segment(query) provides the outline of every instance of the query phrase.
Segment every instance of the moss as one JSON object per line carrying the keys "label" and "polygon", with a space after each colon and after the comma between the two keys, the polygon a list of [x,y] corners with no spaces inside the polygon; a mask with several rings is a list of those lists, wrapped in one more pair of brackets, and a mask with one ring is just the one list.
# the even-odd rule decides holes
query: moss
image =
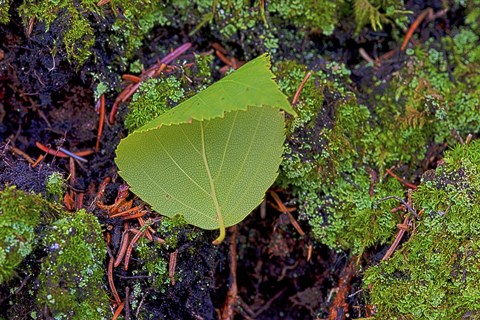
{"label": "moss", "polygon": [[4,0],[0,1],[0,24],[7,24],[10,20],[9,12],[11,1],[12,0]]}
{"label": "moss", "polygon": [[480,307],[478,303],[480,297],[478,260],[480,256],[480,203],[477,196],[480,190],[478,159],[480,152],[480,141],[474,141],[468,146],[458,146],[452,151],[446,153],[445,164],[437,169],[434,175],[430,175],[414,194],[414,204],[417,210],[424,210],[423,219],[417,222],[409,240],[396,251],[392,258],[368,269],[364,275],[365,286],[369,288],[371,301],[377,308],[378,318],[401,319],[407,318],[424,319],[443,319],[478,318],[480,314]]}
{"label": "moss", "polygon": [[106,319],[109,314],[109,299],[103,288],[104,270],[103,266],[106,250],[99,223],[93,215],[82,210],[70,215],[66,214],[49,227],[43,240],[43,244],[47,252],[47,256],[42,263],[41,270],[39,277],[39,288],[37,296],[37,304],[41,310],[45,305],[56,319]]}
{"label": "moss", "polygon": [[188,231],[187,224],[182,215],[177,215],[172,218],[163,217],[158,226],[157,231],[160,235],[164,236],[165,243],[164,244],[165,249],[170,250],[174,250],[177,246],[179,241],[182,236],[188,235],[187,240],[193,240],[195,236],[192,234],[192,230]]}
{"label": "moss", "polygon": [[[278,183],[291,188],[298,201],[300,211],[309,222],[318,241],[336,249],[350,250],[354,254],[362,252],[366,247],[387,242],[394,232],[398,216],[387,214],[392,202],[376,204],[379,199],[388,195],[404,195],[404,187],[385,176],[386,168],[409,168],[401,173],[409,179],[421,165],[430,144],[453,144],[460,137],[480,131],[480,117],[478,117],[479,91],[478,69],[480,61],[480,50],[476,45],[479,37],[467,28],[451,36],[445,38],[440,42],[429,42],[410,51],[405,66],[385,80],[375,80],[375,84],[358,90],[349,79],[349,72],[341,65],[327,62],[317,68],[303,89],[296,107],[299,118],[288,120],[287,139]],[[307,71],[305,67],[293,62],[284,62],[277,65],[279,85],[291,100]]]}
{"label": "moss", "polygon": [[94,43],[94,32],[88,21],[84,18],[80,16],[72,18],[72,25],[70,29],[65,33],[64,40],[66,51],[70,59],[77,61],[81,65],[88,59],[91,53],[91,48]]}
{"label": "moss", "polygon": [[339,12],[344,5],[344,1],[322,1],[310,0],[308,1],[292,0],[277,2],[272,2],[269,6],[269,11],[273,13],[277,13],[282,20],[287,21],[297,26],[301,26],[312,29],[317,29],[326,35],[331,35],[338,22]]}
{"label": "moss", "polygon": [[142,82],[139,88],[133,96],[131,102],[128,107],[129,111],[125,120],[125,126],[131,133],[151,120],[159,116],[173,107],[192,96],[199,91],[207,87],[211,80],[211,57],[198,55],[197,54],[195,67],[189,68],[180,68],[177,73],[172,74],[159,78],[152,78]]}
{"label": "moss", "polygon": [[47,177],[46,186],[47,197],[52,199],[52,200],[57,202],[62,201],[66,186],[65,181],[62,174],[58,172],[54,172]]}
{"label": "moss", "polygon": [[478,67],[480,63],[480,50],[476,44],[478,40],[478,36],[467,28],[450,37],[446,37],[440,41],[430,41],[424,46],[417,47],[411,54],[403,69],[394,74],[387,88],[374,99],[373,103],[380,104],[383,109],[393,105],[404,112],[395,114],[393,119],[401,122],[404,126],[417,127],[423,127],[424,131],[434,142],[439,143],[447,142],[453,144],[457,138],[452,132],[464,137],[469,133],[474,133],[480,131],[480,120],[477,115],[479,87]]}
{"label": "moss", "polygon": [[170,76],[165,78],[149,79],[142,83],[137,91],[133,96],[132,101],[129,105],[129,112],[125,120],[125,127],[131,132],[142,126],[151,120],[159,116],[184,99],[185,94],[180,81],[177,80],[175,76]]}
{"label": "moss", "polygon": [[140,48],[142,42],[156,25],[164,26],[168,26],[172,23],[169,17],[176,17],[172,7],[162,2],[151,0],[132,1],[124,0],[113,1],[109,4],[117,13],[112,28],[115,32],[112,36],[112,43],[122,48],[125,53],[125,57],[129,59],[133,57],[136,49]]}
{"label": "moss", "polygon": [[47,32],[55,20],[60,19],[64,30],[55,36],[59,36],[58,42],[64,44],[69,60],[74,61],[81,65],[89,58],[94,41],[94,31],[86,17],[90,13],[100,13],[100,9],[96,4],[97,1],[87,0],[78,1],[58,0],[38,1],[30,0],[24,2],[18,9],[25,25],[26,25],[31,17],[35,17],[38,22],[43,22]]}
{"label": "moss", "polygon": [[27,194],[11,186],[7,186],[0,194],[0,284],[11,279],[15,274],[15,269],[22,261],[26,256],[30,254],[36,245],[36,240],[35,229],[41,221],[40,213],[45,208],[42,201],[39,196]]}
{"label": "moss", "polygon": [[165,257],[162,253],[162,246],[156,242],[152,243],[148,243],[143,237],[139,242],[136,249],[138,254],[139,261],[142,265],[138,272],[142,274],[145,270],[149,277],[149,286],[162,293],[166,293],[166,287],[170,282],[168,268],[168,264]]}
{"label": "moss", "polygon": [[[361,253],[366,247],[388,242],[400,217],[387,213],[393,202],[377,202],[387,195],[403,196],[403,188],[399,183],[391,178],[379,179],[384,173],[386,168],[399,163],[409,164],[423,158],[425,141],[425,135],[420,128],[403,127],[397,123],[392,123],[391,116],[395,109],[376,110],[375,114],[368,108],[358,102],[357,93],[351,89],[352,85],[349,79],[350,72],[343,66],[335,63],[327,63],[318,72],[312,72],[312,76],[303,89],[296,107],[299,117],[288,121],[287,128],[288,136],[278,183],[292,189],[302,214],[308,219],[317,240],[335,249],[351,250],[355,254]],[[291,62],[283,62],[277,66],[279,85],[289,97],[293,96],[307,71],[304,66]]]}

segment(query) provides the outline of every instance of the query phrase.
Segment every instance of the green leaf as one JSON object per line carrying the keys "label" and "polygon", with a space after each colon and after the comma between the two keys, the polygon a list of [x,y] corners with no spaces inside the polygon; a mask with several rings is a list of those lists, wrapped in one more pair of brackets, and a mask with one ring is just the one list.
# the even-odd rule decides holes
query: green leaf
{"label": "green leaf", "polygon": [[225,227],[235,225],[246,217],[261,201],[266,190],[274,182],[281,159],[284,136],[284,121],[281,109],[293,114],[293,110],[272,79],[273,75],[269,69],[268,57],[264,55],[252,61],[200,93],[142,127],[121,141],[117,149],[116,162],[120,170],[120,174],[129,184],[132,190],[158,212],[171,217],[181,213],[187,222],[204,229],[220,229],[220,235],[214,243],[220,243],[225,235]]}

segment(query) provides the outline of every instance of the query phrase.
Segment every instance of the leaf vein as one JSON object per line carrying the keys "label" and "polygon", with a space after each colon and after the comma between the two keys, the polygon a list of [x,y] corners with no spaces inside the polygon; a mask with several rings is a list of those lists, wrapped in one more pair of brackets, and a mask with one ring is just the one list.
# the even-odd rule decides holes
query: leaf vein
{"label": "leaf vein", "polygon": [[156,140],[157,140],[159,144],[170,159],[181,172],[202,191],[208,195],[210,196],[210,194],[201,186],[186,172],[185,171],[175,160],[164,146],[159,138],[155,135],[154,136]]}

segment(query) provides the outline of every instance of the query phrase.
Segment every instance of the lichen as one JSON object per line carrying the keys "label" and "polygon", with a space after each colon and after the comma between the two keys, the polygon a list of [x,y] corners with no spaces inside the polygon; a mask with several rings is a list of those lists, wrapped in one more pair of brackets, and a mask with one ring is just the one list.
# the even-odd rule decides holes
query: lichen
{"label": "lichen", "polygon": [[0,284],[10,280],[15,274],[15,268],[22,262],[25,257],[29,255],[37,244],[35,229],[41,221],[41,212],[44,208],[43,204],[39,196],[26,194],[12,186],[7,186],[0,194]]}
{"label": "lichen", "polygon": [[479,318],[480,308],[478,302],[480,298],[478,260],[480,256],[480,203],[477,195],[480,190],[479,178],[480,170],[479,164],[480,142],[474,141],[469,145],[459,145],[445,154],[444,165],[438,167],[434,174],[429,174],[413,196],[413,202],[418,211],[423,210],[422,220],[416,222],[409,239],[395,253],[392,258],[368,269],[364,274],[365,288],[369,291],[371,302],[376,305],[376,314],[378,318],[401,319],[409,318],[422,319],[440,319]]}
{"label": "lichen", "polygon": [[109,314],[109,300],[104,288],[104,268],[103,263],[106,254],[106,250],[101,231],[100,225],[94,215],[81,210],[73,214],[67,214],[48,227],[43,242],[47,255],[42,263],[39,278],[39,289],[37,295],[37,304],[42,311],[45,305],[56,319],[106,319]]}

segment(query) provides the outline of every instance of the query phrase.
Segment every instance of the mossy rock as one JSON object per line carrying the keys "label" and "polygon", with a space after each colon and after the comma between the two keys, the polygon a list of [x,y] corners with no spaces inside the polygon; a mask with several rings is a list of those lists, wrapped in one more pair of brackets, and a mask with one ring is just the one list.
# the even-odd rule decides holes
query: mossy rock
{"label": "mossy rock", "polygon": [[368,269],[364,276],[365,286],[370,294],[371,303],[376,306],[378,318],[385,319],[478,319],[480,315],[480,270],[477,265],[480,258],[480,201],[478,197],[480,190],[480,141],[476,140],[469,145],[459,145],[446,153],[444,165],[438,167],[434,173],[426,174],[424,182],[413,195],[413,202],[418,211],[423,210],[422,220],[417,221],[409,239],[395,253],[392,258]]}
{"label": "mossy rock", "polygon": [[109,315],[109,299],[104,288],[104,262],[106,255],[106,249],[100,226],[95,216],[82,210],[75,213],[69,214],[58,220],[49,226],[43,241],[47,255],[41,266],[41,271],[38,279],[40,284],[37,296],[37,302],[39,309],[48,308],[55,319],[106,319]]}
{"label": "mossy rock", "polygon": [[39,224],[41,220],[41,211],[45,208],[44,203],[40,196],[32,195],[16,189],[14,186],[7,186],[0,194],[0,284],[11,279],[15,274],[15,269],[27,255],[29,255],[37,244],[35,229]]}

